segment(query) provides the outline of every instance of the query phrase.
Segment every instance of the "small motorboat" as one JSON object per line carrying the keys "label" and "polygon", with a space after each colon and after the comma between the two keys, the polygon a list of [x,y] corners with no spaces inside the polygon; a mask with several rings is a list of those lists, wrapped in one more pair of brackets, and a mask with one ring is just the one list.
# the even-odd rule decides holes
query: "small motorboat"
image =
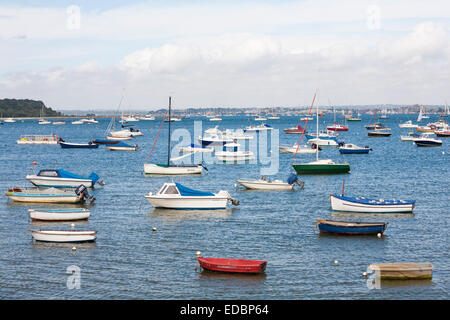
{"label": "small motorboat", "polygon": [[271,125],[265,124],[263,122],[263,124],[255,126],[248,126],[242,131],[247,132],[258,132],[270,130],[273,130],[273,127],[269,126]]}
{"label": "small motorboat", "polygon": [[377,277],[382,280],[428,280],[432,279],[432,275],[433,267],[432,263],[426,262],[401,262],[397,263],[389,263],[373,264],[369,265],[368,270],[376,273]]}
{"label": "small motorboat", "polygon": [[370,150],[371,152],[372,150],[373,149],[367,146],[363,147],[362,147],[352,144],[342,144],[338,149],[341,154],[368,154]]}
{"label": "small motorboat", "polygon": [[327,130],[332,131],[348,131],[348,127],[347,127],[343,125],[338,123],[334,123],[333,125],[327,126]]}
{"label": "small motorboat", "polygon": [[300,118],[300,121],[312,121],[315,119],[312,117],[307,116]]}
{"label": "small motorboat", "polygon": [[60,121],[56,121],[51,124],[55,125],[65,125],[66,123],[66,121],[62,120]]}
{"label": "small motorboat", "polygon": [[78,208],[72,209],[30,209],[28,210],[30,217],[33,221],[67,221],[82,220],[86,220],[90,217],[90,212],[88,209]]}
{"label": "small motorboat", "polygon": [[370,124],[365,126],[366,129],[369,130],[377,130],[386,129],[386,127],[380,123],[378,122],[373,123],[375,124]]}
{"label": "small motorboat", "polygon": [[381,129],[376,129],[369,131],[368,132],[368,136],[371,137],[387,137],[391,135],[392,134],[389,128],[385,128]]}
{"label": "small motorboat", "polygon": [[419,137],[414,138],[412,141],[419,147],[435,147],[442,146],[442,140],[433,138],[434,133],[430,132],[424,132],[426,133],[422,133]]}
{"label": "small motorboat", "polygon": [[93,143],[101,145],[107,145],[116,144],[120,141],[118,140],[102,139],[96,139],[92,141],[94,142]]}
{"label": "small motorboat", "polygon": [[85,122],[81,120],[75,120],[71,122],[71,124],[78,125],[84,124]]}
{"label": "small motorboat", "polygon": [[237,180],[237,184],[238,183],[247,189],[256,190],[272,190],[276,191],[287,190],[294,190],[295,184],[299,185],[303,190],[304,186],[304,182],[298,180],[298,176],[295,174],[291,174],[288,178],[286,183],[280,180],[276,180],[270,181],[266,177],[262,176],[259,180],[245,180],[241,179]]}
{"label": "small motorboat", "polygon": [[230,202],[235,205],[239,205],[239,201],[233,199],[227,191],[222,190],[217,193],[205,192],[191,189],[178,183],[165,183],[156,194],[149,193],[144,196],[150,204],[155,208],[176,209],[224,209],[227,207],[227,203]]}
{"label": "small motorboat", "polygon": [[80,185],[75,191],[67,191],[55,188],[21,188],[17,187],[9,189],[6,193],[7,197],[16,202],[39,203],[77,203],[84,202],[87,198],[91,203],[96,199],[88,194],[87,189],[84,185]]}
{"label": "small motorboat", "polygon": [[[240,162],[252,160],[254,159],[254,153],[251,151],[247,151],[239,150],[240,144],[236,143],[228,143],[223,146],[223,150],[215,153],[216,156],[219,161],[232,163],[235,162]],[[232,148],[232,150],[227,150],[227,148]]]}
{"label": "small motorboat", "polygon": [[52,187],[75,188],[82,184],[89,188],[93,187],[95,183],[99,183],[101,185],[105,184],[99,180],[99,176],[93,172],[87,177],[82,176],[74,174],[70,172],[60,169],[44,169],[40,170],[38,174],[31,175],[27,175],[26,179],[36,186],[41,187]]}
{"label": "small motorboat", "polygon": [[[294,146],[279,146],[280,153],[288,153],[307,154],[315,154],[317,146],[314,144],[313,144],[310,146],[299,146],[296,144],[292,145]],[[319,149],[320,150],[321,150],[320,146]]]}
{"label": "small motorboat", "polygon": [[68,149],[78,148],[85,149],[94,149],[99,147],[99,145],[94,143],[95,142],[91,141],[90,142],[86,144],[80,143],[74,143],[64,142],[64,140],[60,139],[59,142],[58,142],[61,147],[61,148]]}
{"label": "small motorboat", "polygon": [[198,141],[200,142],[202,146],[222,146],[227,143],[230,143],[234,141],[232,138],[224,136],[224,135],[220,133],[218,134],[212,134],[202,137],[198,137]]}
{"label": "small motorboat", "polygon": [[190,144],[190,145],[182,147],[179,148],[180,152],[184,153],[201,152],[207,153],[215,151],[214,150],[214,148],[207,147],[202,145]]}
{"label": "small motorboat", "polygon": [[143,134],[139,129],[135,129],[131,127],[125,127],[123,124],[122,127],[124,129],[117,131],[111,131],[109,135],[115,137],[127,137],[142,136]]}
{"label": "small motorboat", "polygon": [[258,274],[263,273],[265,270],[267,265],[267,261],[263,260],[232,259],[224,258],[205,258],[198,256],[197,259],[201,267],[205,270],[218,272],[233,273]]}
{"label": "small motorboat", "polygon": [[409,120],[405,122],[400,124],[399,125],[400,128],[416,128],[420,126],[416,124],[413,124],[411,120]]}
{"label": "small motorboat", "polygon": [[416,131],[419,132],[433,132],[439,129],[433,124],[430,125],[424,126],[420,126],[416,127]]}
{"label": "small motorboat", "polygon": [[416,133],[412,132],[409,133],[409,134],[405,136],[403,135],[400,136],[402,142],[403,141],[414,141],[415,139],[420,137],[420,135]]}
{"label": "small motorboat", "polygon": [[96,240],[97,236],[97,231],[85,230],[28,230],[31,232],[32,236],[36,241],[49,242],[63,243],[84,242],[91,242]]}
{"label": "small motorboat", "polygon": [[112,151],[135,151],[138,149],[138,145],[137,144],[131,145],[129,145],[123,142],[119,142],[116,144],[110,145],[106,145],[106,148]]}
{"label": "small motorboat", "polygon": [[338,141],[334,139],[315,138],[311,138],[313,139],[308,139],[307,143],[316,145],[320,147],[328,146],[331,147],[335,147],[339,145]]}
{"label": "small motorboat", "polygon": [[341,221],[337,221],[322,219],[317,219],[317,224],[319,231],[323,233],[327,233],[349,235],[369,235],[373,234],[375,235],[379,234],[383,234],[388,224],[384,222],[357,222]]}
{"label": "small motorboat", "polygon": [[267,119],[267,118],[262,116],[258,116],[257,118],[256,116],[254,120],[257,121],[266,121]]}
{"label": "small motorboat", "polygon": [[51,122],[47,120],[43,119],[40,119],[38,122],[39,125],[42,125],[51,124]]}
{"label": "small motorboat", "polygon": [[299,134],[306,133],[305,129],[300,125],[296,125],[296,126],[289,128],[283,129],[283,131],[287,134]]}
{"label": "small motorboat", "polygon": [[108,135],[105,137],[109,140],[114,141],[119,141],[130,140],[134,137],[130,136],[116,136]]}
{"label": "small motorboat", "polygon": [[350,197],[341,195],[333,194],[330,198],[332,210],[337,211],[355,212],[366,213],[411,213],[415,205],[416,200],[397,200],[373,199],[362,197]]}

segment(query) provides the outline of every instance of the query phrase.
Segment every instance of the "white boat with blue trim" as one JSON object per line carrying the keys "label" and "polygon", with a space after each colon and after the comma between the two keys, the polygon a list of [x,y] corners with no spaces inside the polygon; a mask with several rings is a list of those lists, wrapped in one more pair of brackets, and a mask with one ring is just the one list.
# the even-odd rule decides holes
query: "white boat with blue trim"
{"label": "white boat with blue trim", "polygon": [[99,180],[99,176],[93,172],[87,177],[82,176],[74,174],[70,172],[60,169],[41,169],[38,174],[28,175],[27,174],[26,179],[36,186],[40,187],[71,188],[76,188],[82,184],[89,188],[93,187],[95,183],[104,184],[103,182]]}
{"label": "white boat with blue trim", "polygon": [[79,203],[84,202],[87,198],[91,203],[96,199],[89,195],[84,185],[80,185],[75,191],[67,191],[55,188],[21,188],[17,187],[9,189],[6,193],[7,197],[16,202],[39,203]]}
{"label": "white boat with blue trim", "polygon": [[397,200],[373,199],[362,197],[351,197],[340,195],[332,194],[330,198],[332,210],[337,211],[355,212],[368,213],[411,213],[415,205],[415,200]]}
{"label": "white boat with blue trim", "polygon": [[232,198],[228,191],[222,190],[217,193],[205,192],[191,189],[173,181],[172,183],[165,183],[156,194],[149,193],[144,196],[150,204],[155,208],[174,209],[226,209],[228,202],[230,202],[235,205],[239,205],[238,201]]}

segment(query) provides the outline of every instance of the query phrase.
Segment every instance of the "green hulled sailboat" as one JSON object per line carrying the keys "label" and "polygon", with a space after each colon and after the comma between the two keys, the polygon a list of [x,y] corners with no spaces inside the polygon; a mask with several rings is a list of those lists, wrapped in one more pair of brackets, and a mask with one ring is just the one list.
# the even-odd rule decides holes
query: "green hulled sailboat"
{"label": "green hulled sailboat", "polygon": [[[296,163],[292,164],[293,167],[297,174],[333,174],[348,173],[350,172],[350,168],[349,164],[345,163],[339,164],[330,159],[325,159],[319,160],[319,147],[316,150],[316,161],[309,162],[305,163]],[[317,120],[316,127],[317,137],[319,132],[318,120],[319,116],[318,115],[318,105],[317,108],[317,114],[316,118]]]}

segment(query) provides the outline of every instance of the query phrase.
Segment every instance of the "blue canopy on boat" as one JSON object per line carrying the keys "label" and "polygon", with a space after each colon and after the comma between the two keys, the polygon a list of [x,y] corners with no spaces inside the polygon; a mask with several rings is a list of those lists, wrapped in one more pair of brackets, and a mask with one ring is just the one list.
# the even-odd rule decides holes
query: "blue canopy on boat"
{"label": "blue canopy on boat", "polygon": [[99,177],[96,173],[92,172],[88,177],[81,176],[61,169],[42,169],[38,174],[38,176],[55,176],[63,178],[76,179],[87,179],[92,180],[92,184],[94,184],[98,181]]}
{"label": "blue canopy on boat", "polygon": [[214,196],[214,194],[210,192],[206,192],[202,191],[194,190],[184,186],[178,183],[175,183],[181,196]]}

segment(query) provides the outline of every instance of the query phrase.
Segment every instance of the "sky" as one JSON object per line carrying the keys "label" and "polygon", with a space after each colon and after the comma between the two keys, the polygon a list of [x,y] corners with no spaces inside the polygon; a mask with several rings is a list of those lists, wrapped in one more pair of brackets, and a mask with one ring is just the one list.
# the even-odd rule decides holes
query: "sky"
{"label": "sky", "polygon": [[450,99],[450,2],[446,0],[416,1],[348,0],[282,1],[267,0],[251,1],[246,0],[122,1],[115,0],[83,1],[0,1],[0,98],[36,99],[57,110],[74,110],[117,109],[123,95],[126,107],[133,110],[153,110],[166,107],[170,95],[175,108],[200,107],[292,107],[309,105],[317,91],[317,103],[323,105],[353,105],[410,104],[443,105]]}

